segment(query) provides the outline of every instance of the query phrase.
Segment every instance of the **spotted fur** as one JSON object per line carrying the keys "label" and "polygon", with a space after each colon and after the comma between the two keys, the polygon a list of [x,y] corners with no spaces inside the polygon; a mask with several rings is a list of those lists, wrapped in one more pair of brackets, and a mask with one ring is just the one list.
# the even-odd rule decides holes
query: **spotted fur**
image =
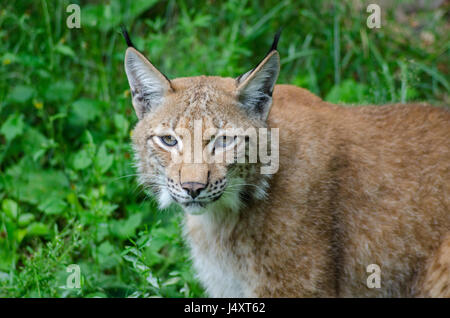
{"label": "spotted fur", "polygon": [[[450,114],[448,110],[420,104],[354,107],[348,108],[327,103],[304,89],[287,85],[274,85],[279,65],[278,53],[272,51],[256,68],[237,79],[204,76],[167,80],[146,59],[132,64],[143,57],[133,48],[128,48],[126,66],[132,90],[140,89],[143,98],[132,98],[139,120],[132,135],[140,183],[154,193],[162,208],[178,203],[185,211],[184,233],[191,248],[194,266],[209,295],[222,297],[449,297],[450,169]],[[280,155],[279,171],[273,175],[261,175],[259,163],[175,163],[170,155],[173,150],[163,146],[157,137],[183,129],[192,132],[195,120],[202,120],[202,133],[229,127],[280,127]],[[375,263],[381,268],[381,288],[368,288],[366,267]],[[194,204],[191,199],[183,186],[187,182],[206,185]],[[146,86],[159,82],[145,95]],[[180,150],[184,141],[178,135]]]}

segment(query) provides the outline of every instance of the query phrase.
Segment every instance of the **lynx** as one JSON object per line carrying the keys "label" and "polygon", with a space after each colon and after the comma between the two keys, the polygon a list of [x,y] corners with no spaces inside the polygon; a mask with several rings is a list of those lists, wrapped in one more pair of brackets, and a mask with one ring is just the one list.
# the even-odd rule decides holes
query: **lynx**
{"label": "lynx", "polygon": [[[124,63],[135,111],[139,120],[134,129],[132,137],[140,183],[156,197],[162,210],[172,204],[179,205],[184,212],[184,234],[190,248],[194,267],[209,296],[216,297],[450,297],[450,113],[447,109],[421,104],[345,107],[326,102],[304,89],[289,85],[275,85],[280,69],[280,59],[277,49],[278,33],[269,52],[255,68],[236,78],[201,76],[170,80],[152,65],[134,46],[125,30],[124,35],[128,45]],[[278,171],[270,174],[261,173],[262,164],[259,159],[254,162],[208,160],[234,151],[238,148],[248,150],[250,138],[227,134],[228,129],[245,129],[279,128]],[[380,288],[369,286],[367,269],[372,263],[380,268]],[[190,141],[196,130],[201,134],[201,159],[193,160],[194,151]]]}

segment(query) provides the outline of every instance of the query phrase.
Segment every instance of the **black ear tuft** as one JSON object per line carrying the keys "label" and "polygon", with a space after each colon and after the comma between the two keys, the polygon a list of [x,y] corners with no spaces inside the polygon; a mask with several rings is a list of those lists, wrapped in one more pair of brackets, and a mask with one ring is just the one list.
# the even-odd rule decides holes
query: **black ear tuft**
{"label": "black ear tuft", "polygon": [[[264,57],[263,60],[269,55],[272,51],[277,50],[277,46],[281,35],[282,29],[281,27],[277,32],[274,37],[273,43],[272,43],[271,47]],[[248,72],[244,74],[242,74],[236,78],[236,82],[238,83],[242,81],[242,79],[246,77],[252,73],[254,69],[253,69]],[[261,60],[260,64],[262,62]],[[258,67],[259,63],[257,66]]]}
{"label": "black ear tuft", "polygon": [[275,35],[274,40],[270,49],[268,53],[269,53],[274,50],[277,50],[277,47],[280,36],[281,36],[282,28],[280,28]]}
{"label": "black ear tuft", "polygon": [[124,37],[128,46],[128,47],[132,47],[135,48],[132,42],[126,29],[124,25],[122,23],[121,28],[121,30]]}

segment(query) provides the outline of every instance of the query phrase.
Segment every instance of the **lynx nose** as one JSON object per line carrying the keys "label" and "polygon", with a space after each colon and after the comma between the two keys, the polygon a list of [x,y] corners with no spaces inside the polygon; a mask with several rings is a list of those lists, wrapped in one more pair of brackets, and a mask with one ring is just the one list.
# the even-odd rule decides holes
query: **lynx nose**
{"label": "lynx nose", "polygon": [[206,184],[195,182],[184,182],[186,183],[182,183],[181,186],[194,200],[206,186]]}

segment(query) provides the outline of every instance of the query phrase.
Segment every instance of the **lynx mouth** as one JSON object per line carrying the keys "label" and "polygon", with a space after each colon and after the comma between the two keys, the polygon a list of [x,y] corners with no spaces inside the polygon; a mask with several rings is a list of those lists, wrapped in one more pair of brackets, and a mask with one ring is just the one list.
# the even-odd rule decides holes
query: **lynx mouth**
{"label": "lynx mouth", "polygon": [[174,201],[183,206],[192,207],[198,206],[202,207],[206,207],[209,204],[215,202],[221,198],[223,193],[221,193],[213,197],[203,198],[202,199],[204,200],[199,201],[201,200],[182,201],[178,198],[172,194],[171,195]]}
{"label": "lynx mouth", "polygon": [[184,211],[190,214],[197,215],[205,213],[207,211],[207,207],[217,201],[222,197],[222,194],[219,195],[207,201],[202,201],[194,200],[186,202],[179,202],[178,200],[179,205],[183,208]]}
{"label": "lynx mouth", "polygon": [[180,203],[180,204],[185,212],[189,214],[195,215],[199,215],[204,213],[205,211],[206,213],[205,205],[206,207],[206,203],[201,202],[191,201],[192,202]]}
{"label": "lynx mouth", "polygon": [[207,203],[203,202],[195,201],[189,201],[191,202],[186,202],[182,204],[186,206],[186,207],[190,207],[194,208],[197,207],[201,207],[201,208],[205,207]]}

